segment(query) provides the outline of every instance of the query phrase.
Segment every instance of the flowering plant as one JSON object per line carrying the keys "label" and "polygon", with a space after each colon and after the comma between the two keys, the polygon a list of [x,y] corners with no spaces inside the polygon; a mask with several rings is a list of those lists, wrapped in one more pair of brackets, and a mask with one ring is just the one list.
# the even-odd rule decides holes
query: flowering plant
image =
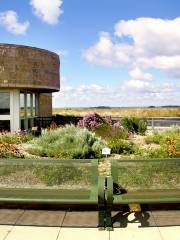
{"label": "flowering plant", "polygon": [[107,121],[98,114],[96,113],[91,113],[87,115],[80,120],[79,121],[77,125],[79,127],[85,127],[91,129],[96,129],[100,127],[104,124],[108,124]]}

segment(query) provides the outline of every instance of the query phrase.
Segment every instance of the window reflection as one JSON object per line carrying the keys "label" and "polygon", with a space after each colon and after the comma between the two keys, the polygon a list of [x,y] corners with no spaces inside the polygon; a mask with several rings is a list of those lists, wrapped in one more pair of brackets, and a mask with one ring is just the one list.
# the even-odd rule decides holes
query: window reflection
{"label": "window reflection", "polygon": [[27,116],[30,117],[31,117],[31,95],[29,92],[27,95]]}
{"label": "window reflection", "polygon": [[10,93],[8,92],[0,92],[0,115],[10,115]]}
{"label": "window reflection", "polygon": [[10,131],[10,120],[0,120],[0,132],[6,131]]}
{"label": "window reflection", "polygon": [[20,93],[20,118],[24,118],[25,116],[25,98],[24,93]]}
{"label": "window reflection", "polygon": [[27,129],[32,127],[33,125],[34,127],[34,119],[38,114],[38,107],[39,103],[38,98],[39,100],[38,94],[29,92],[21,92],[20,95],[20,111],[21,125],[21,129]]}

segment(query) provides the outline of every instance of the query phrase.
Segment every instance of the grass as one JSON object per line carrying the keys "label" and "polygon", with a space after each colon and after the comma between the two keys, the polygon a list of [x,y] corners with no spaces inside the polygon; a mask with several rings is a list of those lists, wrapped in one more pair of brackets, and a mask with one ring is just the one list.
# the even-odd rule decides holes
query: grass
{"label": "grass", "polygon": [[80,116],[84,116],[88,114],[89,113],[95,112],[101,115],[102,116],[108,116],[110,115],[114,117],[161,117],[180,117],[180,107],[173,107],[171,108],[107,108],[103,109],[99,108],[54,108],[53,110],[53,114],[69,115]]}

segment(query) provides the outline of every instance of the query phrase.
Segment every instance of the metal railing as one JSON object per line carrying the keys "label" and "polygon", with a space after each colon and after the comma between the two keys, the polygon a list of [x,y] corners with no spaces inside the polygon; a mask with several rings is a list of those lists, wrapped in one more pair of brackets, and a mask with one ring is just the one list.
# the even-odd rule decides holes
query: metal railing
{"label": "metal railing", "polygon": [[111,160],[111,176],[99,176],[98,171],[98,159],[88,160],[48,160],[8,159],[0,159],[0,204],[6,205],[11,204],[19,206],[23,204],[23,207],[32,204],[56,205],[71,208],[79,206],[95,206],[99,213],[99,228],[111,230],[113,226],[111,214],[114,206],[124,204],[143,204],[180,203],[180,158],[175,159],[129,160]]}
{"label": "metal railing", "polygon": [[[160,128],[167,127],[176,126],[180,127],[180,117],[142,117],[142,119],[146,119],[148,123],[148,127],[153,129],[156,128]],[[112,117],[112,120],[117,121],[122,121],[120,120],[124,117]]]}
{"label": "metal railing", "polygon": [[[58,116],[46,117],[36,117],[35,120],[35,126],[37,126],[41,128],[46,128],[50,126],[52,122],[54,122],[58,125],[63,125],[72,123],[73,124],[77,124],[77,122],[83,117],[71,116],[64,116],[56,115]],[[142,119],[146,119],[148,123],[148,128],[153,128],[151,129],[160,128],[164,128],[169,127],[176,126],[180,127],[180,117],[142,117]],[[115,121],[122,121],[120,120],[124,117],[112,117],[112,120]]]}
{"label": "metal railing", "polygon": [[131,211],[141,211],[141,207],[140,204],[147,204],[180,203],[180,159],[176,159],[163,159],[159,160],[155,159],[149,160],[133,160],[129,161],[115,160],[111,161],[111,176],[106,177],[106,226],[108,229],[112,229],[113,225],[111,214],[114,206],[127,204],[132,207],[134,204],[136,209]]}
{"label": "metal railing", "polygon": [[7,159],[0,159],[0,204],[6,205],[25,206],[36,204],[37,205],[44,205],[46,206],[51,205],[62,206],[67,209],[77,208],[77,206],[95,206],[99,211],[99,228],[105,228],[105,221],[104,223],[105,216],[104,193],[105,177],[98,177],[98,160],[95,159],[91,160],[49,160]]}

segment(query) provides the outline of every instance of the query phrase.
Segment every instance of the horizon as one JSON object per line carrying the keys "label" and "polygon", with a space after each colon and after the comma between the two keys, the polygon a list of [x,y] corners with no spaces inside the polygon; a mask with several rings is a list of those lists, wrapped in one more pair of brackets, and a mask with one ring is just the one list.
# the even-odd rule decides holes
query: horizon
{"label": "horizon", "polygon": [[70,109],[85,108],[91,109],[95,108],[95,109],[97,108],[102,109],[121,108],[180,108],[180,105],[164,105],[160,106],[130,106],[126,107],[120,106],[115,107],[111,106],[113,107],[109,106],[93,106],[81,107],[83,106],[75,107],[53,107],[53,109],[59,108],[66,109]]}
{"label": "horizon", "polygon": [[147,2],[140,0],[127,0],[123,2],[116,0],[98,0],[77,1],[63,0],[28,0],[15,1],[7,0],[2,0],[0,7],[0,28],[1,42],[28,46],[45,49],[56,53],[60,56],[61,64],[60,75],[61,73],[61,91],[53,94],[53,108],[77,108],[93,106],[126,107],[134,107],[174,105],[180,105],[180,43],[180,16],[179,12],[180,6],[180,2],[177,0],[172,1],[154,0]]}

